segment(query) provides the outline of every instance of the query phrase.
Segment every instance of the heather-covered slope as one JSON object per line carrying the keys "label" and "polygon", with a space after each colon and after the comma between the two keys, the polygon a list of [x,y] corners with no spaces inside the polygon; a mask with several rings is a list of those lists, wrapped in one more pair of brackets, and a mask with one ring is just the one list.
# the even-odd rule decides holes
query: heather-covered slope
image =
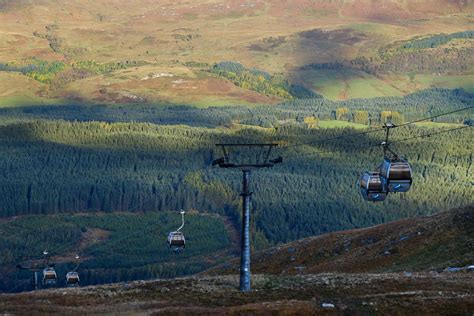
{"label": "heather-covered slope", "polygon": [[[465,267],[474,263],[474,204],[465,207],[444,212],[431,216],[409,218],[368,228],[344,231],[303,239],[255,254],[252,259],[252,272],[257,273],[284,274],[307,274],[331,272],[350,273],[369,273],[415,271],[441,271],[449,267]],[[237,273],[236,261],[211,271],[210,274]]]}
{"label": "heather-covered slope", "polygon": [[238,276],[222,276],[126,283],[94,287],[50,290],[10,295],[0,295],[0,312],[9,313],[16,315],[45,315],[49,314],[76,315],[198,315],[375,315],[470,315],[474,307],[474,273],[456,274],[444,273],[440,274],[417,273],[412,275],[400,274],[329,274],[294,276],[278,276],[258,275],[253,278],[253,290],[250,294],[238,292]]}

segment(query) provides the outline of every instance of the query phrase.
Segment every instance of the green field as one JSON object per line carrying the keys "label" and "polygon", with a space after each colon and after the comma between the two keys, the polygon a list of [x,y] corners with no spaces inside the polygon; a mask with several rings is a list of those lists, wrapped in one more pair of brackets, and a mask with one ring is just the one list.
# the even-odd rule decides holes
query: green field
{"label": "green field", "polygon": [[333,100],[361,98],[372,98],[386,96],[400,96],[404,94],[403,92],[390,84],[390,83],[360,71],[353,70],[344,68],[340,70],[319,70],[305,71],[299,75],[303,77],[310,83],[314,90],[321,94],[326,98]]}
{"label": "green field", "polygon": [[450,75],[445,75],[441,76],[426,74],[415,74],[412,81],[409,75],[389,75],[385,76],[381,79],[363,72],[345,68],[338,70],[312,70],[302,72],[299,76],[303,77],[310,82],[312,88],[326,98],[332,100],[339,100],[359,98],[373,98],[387,96],[399,96],[422,89],[435,88],[462,88],[468,92],[474,92],[474,75],[470,74]]}
{"label": "green field", "polygon": [[[37,106],[46,105],[58,105],[66,103],[64,100],[56,99],[49,99],[32,96],[12,96],[8,97],[0,97],[0,108],[13,108],[17,107],[37,105]],[[70,104],[71,102],[67,102]]]}
{"label": "green field", "polygon": [[458,88],[462,88],[470,93],[474,93],[474,74],[454,75],[445,75],[441,76],[435,75],[417,74],[415,77],[414,82],[420,84],[422,88],[437,87],[449,88],[451,89]]}
{"label": "green field", "polygon": [[460,124],[449,123],[433,122],[418,122],[413,125],[415,125],[420,127],[433,128],[452,128],[461,127],[464,125]]}
{"label": "green field", "polygon": [[318,127],[325,129],[334,128],[349,128],[360,129],[364,129],[368,128],[368,126],[363,124],[356,123],[344,121],[332,120],[330,121],[319,121]]}

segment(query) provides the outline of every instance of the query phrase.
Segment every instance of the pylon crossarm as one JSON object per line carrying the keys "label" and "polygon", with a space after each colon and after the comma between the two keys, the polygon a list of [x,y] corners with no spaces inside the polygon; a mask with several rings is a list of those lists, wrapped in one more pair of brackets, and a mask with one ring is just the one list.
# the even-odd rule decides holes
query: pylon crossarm
{"label": "pylon crossarm", "polygon": [[[222,168],[252,169],[270,167],[277,163],[281,162],[281,158],[270,160],[270,156],[273,148],[279,145],[275,143],[259,143],[241,144],[221,143],[215,145],[222,149],[223,157],[221,157],[212,161],[212,165],[218,165]],[[256,153],[252,153],[253,149],[261,149]],[[233,150],[236,148],[242,148],[237,150]],[[251,160],[255,158],[255,162]]]}

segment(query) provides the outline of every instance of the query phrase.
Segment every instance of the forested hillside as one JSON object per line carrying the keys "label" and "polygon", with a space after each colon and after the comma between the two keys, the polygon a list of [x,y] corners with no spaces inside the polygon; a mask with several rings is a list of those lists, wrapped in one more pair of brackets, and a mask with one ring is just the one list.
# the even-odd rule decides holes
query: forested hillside
{"label": "forested hillside", "polygon": [[[321,99],[293,100],[277,106],[246,107],[226,107],[203,109],[186,106],[179,107],[71,106],[1,109],[0,134],[0,214],[7,223],[0,230],[3,245],[2,260],[10,270],[15,262],[36,256],[43,246],[55,247],[88,233],[102,233],[113,241],[118,231],[146,231],[149,225],[169,228],[162,212],[184,209],[226,216],[236,228],[240,226],[240,172],[211,168],[211,161],[222,154],[214,146],[220,142],[277,142],[280,146],[273,154],[282,156],[284,162],[271,169],[254,172],[252,179],[252,234],[254,248],[259,249],[308,236],[344,229],[359,228],[414,215],[427,214],[472,202],[472,155],[473,151],[472,109],[459,111],[473,106],[472,96],[461,90],[431,90],[400,98],[387,98],[334,102]],[[188,252],[190,260],[183,262],[179,269],[155,266],[154,248],[165,249],[161,234],[158,240],[145,234],[138,240],[140,252],[133,243],[112,255],[102,251],[85,260],[85,280],[90,283],[187,274],[202,270],[204,266],[199,256],[230,248],[229,242],[219,236],[226,235],[223,222],[215,221],[207,226],[197,218],[190,234],[212,233]],[[391,194],[383,204],[366,203],[359,194],[358,179],[362,172],[374,169],[382,160],[382,151],[379,145],[385,136],[380,124],[390,120],[399,125],[428,116],[434,116],[433,122],[411,124],[397,128],[393,131],[394,150],[408,158],[413,167],[414,181],[412,189],[404,195]],[[101,223],[101,217],[72,216],[64,214],[114,212],[125,212],[154,214],[146,217],[112,217],[112,224]],[[18,241],[25,239],[22,224],[38,229],[47,244],[30,241],[21,247]],[[40,215],[35,217],[11,221],[11,216]],[[115,268],[109,271],[100,271],[105,262]],[[17,224],[19,239],[9,235]],[[370,130],[374,132],[349,136]],[[142,219],[133,222],[123,218]],[[429,133],[432,137],[418,138]]]}
{"label": "forested hillside", "polygon": [[[345,134],[347,130],[311,130],[290,126],[276,131],[245,129],[219,130],[146,124],[49,121],[37,121],[30,123],[9,124],[2,129],[2,162],[5,166],[1,182],[1,211],[4,216],[91,211],[161,211],[193,208],[227,215],[237,219],[239,213],[238,206],[239,174],[210,168],[210,161],[221,153],[212,154],[214,143],[222,141],[266,141],[272,139],[284,144],[313,141]],[[349,140],[287,149],[282,147],[277,153],[287,158],[284,164],[273,169],[256,173],[253,187],[255,191],[254,204],[257,227],[266,239],[273,242],[289,240],[339,229],[365,226],[404,216],[408,216],[453,205],[466,204],[472,197],[472,186],[468,183],[472,160],[472,130],[468,129],[435,136],[431,139],[404,143],[396,146],[397,151],[409,158],[414,167],[415,185],[408,195],[394,195],[383,205],[368,205],[360,198],[357,186],[358,174],[370,168],[375,168],[382,158],[381,148],[362,148],[370,144],[375,146],[383,134],[353,138]],[[424,133],[424,128],[411,127],[397,130],[393,138],[405,138]],[[446,186],[454,180],[456,185]]]}
{"label": "forested hillside", "polygon": [[[349,66],[365,71],[371,74],[406,73],[417,74],[428,73],[445,74],[450,72],[454,73],[471,72],[474,64],[473,53],[474,46],[472,40],[474,36],[474,30],[467,30],[469,31],[458,32],[450,34],[439,34],[421,37],[416,37],[410,40],[396,42],[380,48],[375,57],[360,56],[350,61]],[[335,63],[331,64],[327,64],[325,68],[332,68],[344,66],[340,64]]]}
{"label": "forested hillside", "polygon": [[[88,108],[40,109],[36,112],[25,110],[28,120],[4,117],[0,137],[2,170],[0,211],[3,216],[92,211],[160,211],[192,208],[227,215],[239,221],[239,174],[211,168],[209,163],[221,153],[215,151],[214,144],[223,141],[276,141],[282,145],[277,152],[285,158],[285,163],[270,170],[261,171],[255,175],[254,190],[255,223],[260,247],[267,244],[340,229],[366,226],[392,219],[463,204],[470,201],[473,191],[468,181],[472,162],[472,129],[465,129],[420,140],[397,144],[396,149],[414,164],[415,183],[412,191],[405,195],[394,195],[383,205],[366,204],[359,196],[357,180],[360,173],[377,165],[383,157],[377,145],[383,138],[383,131],[331,142],[318,141],[350,133],[349,129],[333,129],[311,128],[300,118],[309,117],[331,118],[333,112],[341,120],[352,120],[353,108],[368,109],[371,105],[359,106],[365,101],[330,103],[318,99],[288,103],[276,108],[272,127],[265,129],[236,126],[228,128],[196,127],[147,123],[116,123],[35,119],[31,118],[57,115],[64,118],[94,119],[94,113],[88,113]],[[465,107],[473,102],[468,95],[440,91],[403,98],[383,99],[369,111],[374,125],[390,119],[393,108],[401,121]],[[223,110],[197,110],[192,108],[172,109],[169,123],[180,122],[196,114],[196,125],[230,124],[237,119],[248,119],[258,113],[265,116],[269,108],[263,107],[253,110],[238,108],[227,113]],[[402,139],[426,133],[426,128],[411,125],[395,130],[393,139]],[[145,114],[146,109],[94,108],[120,116],[125,111],[132,117]],[[473,112],[463,111],[440,119],[458,123],[468,122]],[[159,108],[141,121],[163,120]],[[426,115],[414,114],[423,112],[422,108],[428,110]],[[309,143],[314,145],[296,146],[301,143]],[[95,119],[103,120],[99,113]],[[456,185],[446,186],[454,181]]]}

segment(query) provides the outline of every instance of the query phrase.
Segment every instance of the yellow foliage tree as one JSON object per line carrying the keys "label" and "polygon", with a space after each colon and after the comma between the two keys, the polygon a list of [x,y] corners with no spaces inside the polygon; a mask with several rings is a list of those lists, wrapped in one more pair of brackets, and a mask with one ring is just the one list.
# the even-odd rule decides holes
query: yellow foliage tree
{"label": "yellow foliage tree", "polygon": [[404,118],[402,114],[398,112],[392,112],[391,120],[395,125],[399,125],[404,123]]}
{"label": "yellow foliage tree", "polygon": [[318,118],[314,116],[306,116],[308,117],[304,117],[304,122],[307,126],[309,128],[317,128],[319,124],[319,118]]}
{"label": "yellow foliage tree", "polygon": [[390,111],[382,111],[380,114],[380,123],[385,123],[391,120],[392,114],[392,112]]}
{"label": "yellow foliage tree", "polygon": [[344,120],[348,121],[349,115],[349,109],[346,107],[342,108],[337,108],[336,111],[336,120]]}
{"label": "yellow foliage tree", "polygon": [[368,113],[367,111],[363,111],[359,110],[354,113],[353,119],[355,123],[363,124],[367,125],[369,122],[369,118]]}

